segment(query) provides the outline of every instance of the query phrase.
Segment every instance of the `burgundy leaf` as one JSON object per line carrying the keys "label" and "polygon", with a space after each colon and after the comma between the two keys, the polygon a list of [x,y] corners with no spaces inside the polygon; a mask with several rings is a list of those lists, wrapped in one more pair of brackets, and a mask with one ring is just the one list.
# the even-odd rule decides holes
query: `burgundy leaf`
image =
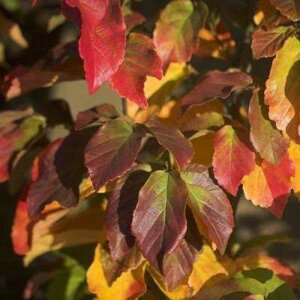
{"label": "burgundy leaf", "polygon": [[84,67],[88,83],[89,91],[92,93],[96,92],[104,82],[108,80],[117,70],[123,61],[124,60],[126,40],[126,28],[119,0],[66,0],[66,2],[69,6],[77,8],[80,11],[82,24],[81,27],[81,36],[79,42],[79,51],[81,56],[84,61]]}
{"label": "burgundy leaf", "polygon": [[165,148],[172,153],[177,162],[179,167],[183,169],[190,163],[193,157],[194,153],[193,147],[189,140],[185,138],[181,132],[177,129],[170,127],[156,119],[151,119],[146,125],[147,127],[157,140],[159,144]]}
{"label": "burgundy leaf", "polygon": [[252,84],[252,79],[247,73],[237,71],[233,72],[209,71],[201,80],[182,100],[182,106],[186,106],[196,104],[204,104],[209,102],[216,98],[220,98],[225,99],[229,97],[231,93],[237,90],[245,88]]}
{"label": "burgundy leaf", "polygon": [[111,181],[125,174],[133,164],[137,156],[141,146],[141,142],[144,135],[143,128],[139,125],[135,125],[122,118],[109,121],[101,128],[97,132],[90,140],[85,151],[85,163],[87,167],[95,189],[97,190]]}
{"label": "burgundy leaf", "polygon": [[59,202],[62,206],[69,207],[75,206],[79,200],[79,186],[83,178],[86,173],[86,169],[84,165],[84,148],[94,132],[93,128],[85,130],[71,133],[69,136],[62,140],[59,140],[50,145],[40,156],[37,161],[38,165],[38,175],[33,182],[29,191],[28,202],[29,213],[31,217],[33,217],[39,214],[46,204],[48,204],[55,200]]}
{"label": "burgundy leaf", "polygon": [[120,116],[115,107],[109,104],[102,104],[100,105],[92,108],[78,114],[75,123],[75,128],[76,130],[80,130],[84,129],[89,126],[102,125],[107,121],[111,119],[114,119],[120,117]]}
{"label": "burgundy leaf", "polygon": [[128,99],[136,103],[143,108],[147,108],[147,101],[144,92],[144,84],[148,75],[160,79],[162,76],[162,63],[155,50],[154,45],[151,39],[143,34],[135,33],[131,33],[128,38],[126,49],[125,60],[116,73],[111,77],[110,81],[113,89],[117,91],[119,95]]}
{"label": "burgundy leaf", "polygon": [[105,224],[107,232],[107,238],[109,242],[110,253],[113,260],[122,260],[127,255],[128,255],[134,245],[134,241],[135,239],[131,231],[131,225],[133,217],[133,212],[137,204],[139,192],[140,190],[147,180],[149,176],[147,172],[140,170],[138,170],[125,177],[121,178],[116,184],[111,193],[107,207]]}
{"label": "burgundy leaf", "polygon": [[170,172],[156,171],[151,174],[147,182],[140,191],[138,203],[134,212],[132,226],[132,231],[136,239],[136,244],[143,254],[149,261],[156,270],[162,272],[162,263],[165,255],[173,252],[184,237],[187,226],[185,216],[185,208],[188,195],[186,187],[177,171],[174,170]]}
{"label": "burgundy leaf", "polygon": [[271,4],[272,4],[279,10],[281,14],[287,17],[293,21],[296,22],[300,20],[300,1],[298,0],[270,0]]}
{"label": "burgundy leaf", "polygon": [[207,169],[200,165],[191,165],[186,171],[182,173],[183,180],[186,182],[189,193],[188,203],[191,208],[196,220],[200,220],[207,228],[209,237],[217,246],[221,254],[224,254],[230,236],[234,226],[233,213],[231,205],[222,189],[215,184],[210,177]]}

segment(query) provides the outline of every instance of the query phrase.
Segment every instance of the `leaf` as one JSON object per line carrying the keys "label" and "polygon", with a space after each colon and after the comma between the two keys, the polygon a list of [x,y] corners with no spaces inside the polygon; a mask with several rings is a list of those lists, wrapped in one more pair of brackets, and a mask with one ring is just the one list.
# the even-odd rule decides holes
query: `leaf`
{"label": "leaf", "polygon": [[189,140],[185,138],[181,132],[177,129],[168,126],[161,122],[156,119],[151,119],[146,125],[147,127],[157,140],[159,144],[169,151],[170,151],[176,160],[180,169],[184,169],[191,161],[193,157],[194,153],[193,147]]}
{"label": "leaf", "polygon": [[[1,123],[2,129],[0,126],[0,182],[4,182],[10,179],[10,173],[12,165],[17,153],[22,150],[25,149],[40,136],[44,129],[45,125],[45,120],[42,116],[38,115],[34,115],[27,118],[23,118],[27,115],[27,112],[21,111],[9,111],[7,112],[2,112],[0,115],[2,119]],[[19,121],[15,122],[8,123],[11,121]]]}
{"label": "leaf", "polygon": [[252,78],[244,72],[237,71],[231,72],[211,71],[206,74],[194,88],[187,94],[183,98],[181,103],[183,107],[196,104],[204,104],[209,102],[216,98],[225,99],[229,97],[232,92],[242,89],[246,88],[252,84]]}
{"label": "leaf", "polygon": [[188,0],[176,0],[169,3],[162,11],[159,19],[156,24],[156,27],[154,31],[154,43],[159,55],[164,63],[165,64],[172,62],[186,62],[190,60],[194,52],[196,51],[198,43],[198,32],[205,22],[208,12],[206,5],[202,2],[199,2],[194,6],[192,2]]}
{"label": "leaf", "polygon": [[146,18],[141,14],[137,12],[131,12],[127,14],[126,14],[124,18],[125,18],[125,22],[128,33],[129,32],[136,27],[142,24],[146,21]]}
{"label": "leaf", "polygon": [[293,163],[294,164],[295,172],[294,176],[291,178],[291,182],[292,188],[295,194],[299,199],[300,197],[300,145],[296,143],[293,141],[291,141],[291,142],[288,152],[289,150],[289,156]]}
{"label": "leaf", "polygon": [[230,125],[226,125],[216,133],[214,141],[214,153],[213,160],[214,174],[220,185],[224,187],[227,191],[236,196],[238,188],[244,176],[250,173],[254,169],[255,163],[255,154],[249,141],[247,136],[247,132],[241,128],[235,129]]}
{"label": "leaf", "polygon": [[249,200],[251,200],[254,205],[258,205],[262,207],[269,208],[273,205],[280,204],[280,207],[277,208],[277,211],[273,212],[277,217],[281,217],[289,194],[291,189],[291,185],[290,180],[294,173],[294,166],[292,162],[286,154],[277,166],[273,165],[265,161],[255,165],[255,169],[248,175],[244,177],[243,182],[243,186],[245,197]]}
{"label": "leaf", "polygon": [[35,258],[47,252],[80,245],[99,242],[105,238],[103,230],[104,222],[104,209],[100,202],[95,199],[97,201],[85,201],[79,204],[76,208],[66,209],[57,207],[53,209],[47,210],[29,224],[30,231],[31,245],[30,251],[26,255],[24,260],[25,266],[32,262]]}
{"label": "leaf", "polygon": [[138,170],[118,180],[110,195],[108,202],[105,223],[107,234],[107,238],[109,242],[110,254],[113,260],[120,260],[129,254],[135,243],[135,239],[131,231],[131,225],[133,217],[133,213],[137,203],[140,190],[147,180],[149,176],[148,173],[142,170]]}
{"label": "leaf", "polygon": [[108,80],[118,69],[124,59],[126,40],[126,28],[120,5],[119,0],[96,0],[92,1],[80,0],[66,0],[66,2],[69,6],[77,8],[80,11],[82,23],[81,28],[81,36],[79,42],[79,49],[80,55],[84,61],[84,68],[90,93],[96,92],[104,82]]}
{"label": "leaf", "polygon": [[187,168],[187,170],[181,174],[183,179],[186,182],[189,194],[188,200],[188,204],[191,208],[196,220],[202,222],[207,229],[210,240],[216,244],[221,254],[224,254],[228,241],[234,227],[233,212],[229,201],[223,191],[216,185],[212,181],[209,176],[208,171],[205,167],[198,165],[192,165]]}
{"label": "leaf", "polygon": [[66,139],[56,141],[47,147],[40,155],[36,162],[38,165],[38,176],[34,179],[29,191],[28,200],[29,213],[31,217],[35,217],[41,212],[45,205],[50,203],[55,200],[65,207],[70,207],[74,206],[78,203],[80,194],[79,192],[79,188],[84,176],[86,173],[86,169],[84,165],[84,149],[90,138],[94,132],[93,128],[89,128],[83,131],[75,131],[65,138]]}
{"label": "leaf", "polygon": [[185,208],[187,200],[187,190],[185,184],[182,180],[177,172],[174,170],[170,172],[156,171],[152,173],[146,183],[140,191],[137,205],[133,215],[132,228],[132,232],[136,239],[136,244],[144,256],[156,270],[161,271],[162,265],[162,261],[166,254],[172,253],[183,238],[187,228],[185,216]]}
{"label": "leaf", "polygon": [[75,130],[81,130],[86,128],[90,126],[102,125],[106,122],[111,119],[114,119],[120,117],[120,116],[115,107],[109,104],[105,103],[87,110],[78,114],[75,123]]}
{"label": "leaf", "polygon": [[146,285],[144,281],[144,274],[145,268],[143,264],[137,269],[132,271],[128,271],[124,273],[109,287],[106,281],[103,271],[101,263],[101,255],[100,246],[97,246],[93,263],[91,265],[87,273],[87,280],[90,292],[96,294],[99,299],[114,299],[125,300],[136,299],[142,295],[146,292]]}
{"label": "leaf", "polygon": [[265,57],[271,57],[275,55],[279,49],[281,49],[285,41],[290,37],[294,30],[289,20],[281,16],[280,16],[275,19],[273,18],[266,21],[261,24],[257,30],[253,33],[252,38],[252,51],[255,58],[257,59]]}
{"label": "leaf", "polygon": [[4,81],[1,85],[1,90],[7,100],[24,95],[37,89],[49,87],[57,82],[78,80],[84,77],[80,59],[79,59],[76,48],[74,43],[70,43],[63,45],[59,45],[53,48],[48,54],[46,58],[38,61],[32,66],[30,68],[26,68],[20,65],[15,68],[4,77]]}
{"label": "leaf", "polygon": [[270,0],[272,5],[276,7],[275,8],[279,10],[281,14],[287,17],[293,21],[296,22],[300,20],[300,4],[299,0]]}
{"label": "leaf", "polygon": [[109,182],[125,174],[133,164],[137,156],[141,146],[141,142],[144,135],[143,129],[140,125],[136,125],[131,123],[125,119],[121,118],[109,121],[101,128],[97,130],[97,131],[90,140],[85,150],[85,164],[87,167],[95,189],[97,190],[105,185]]}
{"label": "leaf", "polygon": [[296,37],[290,37],[285,43],[282,49],[278,51],[276,56],[273,61],[269,77],[266,83],[265,98],[265,104],[269,106],[269,118],[275,122],[278,129],[288,134],[291,138],[296,140],[299,139],[299,105],[300,89],[299,80],[300,42]]}
{"label": "leaf", "polygon": [[289,143],[288,139],[282,136],[278,130],[274,129],[270,121],[265,118],[263,114],[263,109],[259,102],[259,96],[258,91],[254,91],[252,97],[250,101],[249,110],[250,134],[251,141],[256,150],[260,153],[261,157],[266,160],[272,164],[278,164],[281,160],[286,154],[288,149]]}
{"label": "leaf", "polygon": [[145,35],[138,33],[131,33],[128,38],[126,47],[125,60],[116,73],[109,79],[113,89],[117,91],[119,95],[136,103],[141,107],[146,108],[148,104],[144,92],[144,85],[146,80],[146,76],[152,76],[161,79],[162,77],[162,62],[157,54],[151,39]]}

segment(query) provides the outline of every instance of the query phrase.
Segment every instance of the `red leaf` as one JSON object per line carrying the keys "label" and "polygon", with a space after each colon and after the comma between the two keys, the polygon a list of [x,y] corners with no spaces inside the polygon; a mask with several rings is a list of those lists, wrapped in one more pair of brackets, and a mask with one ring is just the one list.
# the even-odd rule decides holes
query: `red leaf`
{"label": "red leaf", "polygon": [[264,117],[262,110],[263,109],[259,101],[259,95],[258,91],[254,91],[249,107],[249,121],[251,126],[250,133],[251,141],[253,145],[263,158],[273,164],[278,164],[281,160],[286,154],[289,146],[289,142],[287,138],[283,137],[281,133],[273,127],[270,121]]}
{"label": "red leaf", "polygon": [[140,149],[142,139],[144,135],[143,128],[139,125],[135,125],[129,122],[125,119],[120,119],[122,118],[109,121],[101,128],[97,132],[90,140],[85,151],[85,164],[87,167],[95,189],[97,190],[111,181],[125,174],[133,164],[137,156]]}
{"label": "red leaf", "polygon": [[105,223],[107,231],[107,238],[109,242],[110,253],[113,260],[122,260],[127,255],[128,255],[134,245],[135,239],[131,231],[131,225],[133,217],[133,213],[137,203],[140,190],[145,183],[149,176],[147,172],[140,170],[132,173],[129,176],[121,178],[117,183],[112,191],[108,202]]}
{"label": "red leaf", "polygon": [[233,213],[231,205],[224,192],[216,185],[214,183],[210,177],[207,169],[200,165],[190,165],[186,171],[182,173],[183,180],[186,182],[189,193],[188,203],[191,208],[196,220],[200,220],[207,228],[209,237],[217,246],[221,254],[224,254],[230,236],[234,226]]}
{"label": "red leaf", "polygon": [[152,173],[146,183],[140,191],[139,196],[138,203],[134,212],[132,226],[132,231],[136,239],[136,244],[144,256],[152,265],[157,271],[162,271],[162,262],[165,255],[174,252],[179,243],[184,237],[187,228],[185,216],[185,208],[187,200],[187,190],[185,184],[180,177],[178,173],[174,170],[169,173],[162,171],[156,171]]}
{"label": "red leaf", "polygon": [[239,186],[243,177],[248,174],[254,169],[255,163],[255,154],[250,143],[245,130],[239,129],[234,130],[232,126],[228,125],[220,129],[215,136],[214,143],[214,151],[213,160],[214,174],[220,185],[221,185],[229,192],[234,195],[236,195]]}
{"label": "red leaf", "polygon": [[136,12],[133,12],[126,15],[125,16],[125,22],[128,33],[129,32],[135,27],[139,25],[140,25],[146,21],[146,18],[142,15],[141,14]]}
{"label": "red leaf", "polygon": [[148,37],[142,34],[136,33],[131,33],[128,38],[126,49],[125,60],[116,73],[111,77],[110,81],[113,89],[117,91],[119,95],[136,103],[143,108],[147,108],[147,101],[144,92],[144,85],[147,75],[161,79],[162,75],[162,63],[155,50],[152,40]]}
{"label": "red leaf", "polygon": [[186,106],[196,104],[204,104],[209,102],[216,98],[220,98],[225,99],[229,97],[231,93],[237,90],[245,88],[252,84],[252,78],[244,72],[231,72],[209,71],[201,80],[182,100],[182,106]]}
{"label": "red leaf", "polygon": [[67,4],[72,7],[76,7],[80,11],[82,24],[81,27],[81,36],[79,42],[79,51],[81,56],[84,61],[84,67],[88,83],[89,91],[92,93],[96,92],[104,82],[108,80],[117,70],[123,61],[124,60],[126,40],[126,28],[119,0],[66,0]]}
{"label": "red leaf", "polygon": [[155,137],[160,145],[167,149],[173,155],[177,162],[180,169],[184,169],[191,161],[193,157],[194,153],[193,147],[189,140],[185,138],[181,132],[177,129],[171,127],[161,122],[156,119],[151,119],[146,125],[150,131]]}

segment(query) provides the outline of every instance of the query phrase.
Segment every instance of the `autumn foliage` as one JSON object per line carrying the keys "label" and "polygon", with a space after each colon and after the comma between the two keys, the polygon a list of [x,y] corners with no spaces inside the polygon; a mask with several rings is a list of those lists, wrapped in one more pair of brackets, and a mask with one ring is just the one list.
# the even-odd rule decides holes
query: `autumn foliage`
{"label": "autumn foliage", "polygon": [[[102,300],[161,299],[193,299],[197,300],[240,299],[298,299],[297,274],[288,264],[268,254],[267,245],[274,242],[285,242],[286,238],[263,236],[241,245],[234,237],[237,207],[244,198],[280,219],[284,213],[289,196],[300,196],[300,4],[298,0],[221,1],[191,0],[148,1],[144,0],[60,0],[54,4],[57,14],[48,18],[53,27],[47,34],[58,33],[65,26],[71,26],[79,39],[62,43],[58,38],[45,54],[39,53],[22,32],[26,24],[20,11],[9,10],[9,6],[2,6],[0,13],[0,44],[5,54],[10,52],[12,43],[19,49],[16,61],[0,55],[1,73],[0,89],[3,101],[0,117],[0,182],[8,184],[12,193],[18,197],[11,234],[14,251],[22,256],[25,267],[38,265],[24,292],[24,299],[37,299],[37,291],[45,293],[47,299],[92,299],[93,295]],[[96,93],[105,83],[119,95],[122,102],[122,111],[111,104],[109,99],[99,99],[99,105],[81,112],[73,120],[64,101],[40,98],[38,104],[32,103],[31,96],[59,82],[85,79],[90,93]],[[52,8],[42,1],[23,0],[33,6],[27,11],[44,13]],[[57,139],[50,136],[48,131],[59,125],[65,128],[66,133]]]}

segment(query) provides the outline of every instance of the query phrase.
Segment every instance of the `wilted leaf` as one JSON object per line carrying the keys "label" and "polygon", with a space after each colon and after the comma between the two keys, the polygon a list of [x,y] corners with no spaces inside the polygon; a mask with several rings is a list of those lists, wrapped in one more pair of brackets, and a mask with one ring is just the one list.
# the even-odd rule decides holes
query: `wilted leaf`
{"label": "wilted leaf", "polygon": [[261,157],[266,160],[272,164],[278,164],[281,160],[287,153],[289,142],[287,138],[283,137],[281,133],[272,126],[271,122],[264,117],[263,113],[263,109],[259,102],[259,96],[258,91],[254,91],[252,98],[250,102],[249,110],[250,134],[251,141],[256,150],[260,153]]}
{"label": "wilted leaf", "polygon": [[192,145],[189,140],[185,138],[181,132],[177,129],[170,127],[159,121],[155,119],[151,119],[146,125],[147,127],[157,140],[159,144],[169,151],[170,151],[176,160],[180,169],[184,169],[187,165],[187,164],[191,162],[192,158],[193,158],[194,152]]}
{"label": "wilted leaf", "polygon": [[188,200],[188,204],[191,208],[196,220],[197,221],[203,223],[207,230],[209,239],[215,243],[222,254],[224,253],[231,233],[234,226],[233,213],[231,205],[224,192],[216,185],[213,182],[209,175],[207,168],[199,165],[192,165],[188,167],[186,171],[182,173],[183,180],[186,182],[189,194]]}
{"label": "wilted leaf", "polygon": [[93,135],[88,144],[85,151],[85,164],[87,167],[95,189],[97,190],[111,181],[125,174],[133,164],[138,154],[144,134],[143,128],[138,125],[133,124],[127,120],[121,118],[109,121]]}
{"label": "wilted leaf", "polygon": [[78,0],[66,0],[67,4],[72,7],[76,7],[80,11],[82,24],[81,27],[81,36],[79,42],[79,49],[80,55],[84,61],[84,67],[88,83],[89,91],[92,93],[96,92],[104,82],[108,80],[117,70],[123,61],[124,60],[126,39],[126,28],[119,0],[96,0],[92,1]]}
{"label": "wilted leaf", "polygon": [[159,20],[158,19],[154,33],[154,42],[159,55],[164,63],[165,64],[172,62],[185,62],[190,60],[193,53],[196,51],[198,43],[198,32],[205,22],[208,13],[206,5],[202,2],[195,3],[195,6],[190,0],[175,0],[168,4],[161,13]]}
{"label": "wilted leaf", "polygon": [[138,269],[131,271],[124,272],[110,287],[107,283],[103,272],[101,261],[101,255],[100,246],[96,247],[94,260],[89,269],[87,275],[87,280],[90,292],[96,294],[99,299],[110,299],[127,300],[136,299],[142,295],[146,292],[146,285],[144,279],[145,266],[141,265]]}
{"label": "wilted leaf", "polygon": [[280,16],[275,19],[268,20],[261,24],[259,28],[253,33],[252,38],[252,49],[254,57],[257,59],[264,57],[270,57],[275,55],[279,49],[281,49],[284,43],[293,32],[294,30],[293,26],[291,26],[291,22],[287,19],[281,16]]}
{"label": "wilted leaf", "polygon": [[214,175],[218,181],[227,191],[236,196],[238,188],[243,177],[248,174],[254,169],[255,163],[255,154],[249,141],[247,131],[240,128],[235,130],[232,126],[228,125],[220,129],[215,136],[214,145],[214,155],[213,159]]}
{"label": "wilted leaf", "polygon": [[183,107],[190,105],[199,104],[204,104],[209,102],[216,98],[225,99],[229,97],[231,93],[237,90],[245,88],[252,84],[252,78],[244,72],[239,72],[237,71],[233,72],[229,72],[211,71],[206,74],[196,86],[187,94],[183,98],[181,103]]}
{"label": "wilted leaf", "polygon": [[125,59],[116,73],[111,76],[110,81],[112,88],[118,92],[120,96],[128,99],[136,103],[141,107],[146,108],[148,104],[144,92],[144,84],[146,80],[146,76],[152,76],[161,79],[162,75],[162,62],[157,54],[151,39],[145,35],[138,33],[131,33],[128,38],[126,48]]}
{"label": "wilted leaf", "polygon": [[84,165],[84,151],[85,147],[93,133],[93,128],[85,130],[74,132],[69,135],[65,139],[56,141],[43,151],[37,160],[38,168],[38,176],[34,179],[29,191],[28,200],[29,212],[32,217],[36,216],[43,208],[47,204],[55,200],[59,202],[62,206],[69,207],[75,206],[79,200],[79,187],[87,170]]}
{"label": "wilted leaf", "polygon": [[272,206],[279,205],[276,209],[276,211],[272,211],[277,217],[281,217],[289,194],[291,189],[291,185],[290,180],[294,173],[294,166],[292,162],[286,154],[277,166],[273,165],[265,161],[255,165],[255,169],[248,175],[244,177],[243,182],[243,187],[245,195],[248,200],[251,200],[254,205],[258,205],[262,207],[269,208],[272,210]]}
{"label": "wilted leaf", "polygon": [[133,234],[136,238],[136,242],[138,247],[144,256],[156,270],[161,271],[162,265],[162,261],[166,254],[172,253],[176,248],[185,235],[186,229],[185,208],[188,196],[185,184],[182,180],[177,172],[174,170],[170,172],[156,171],[151,174],[146,183],[140,191],[138,203],[133,215],[132,230]]}
{"label": "wilted leaf", "polygon": [[131,231],[131,225],[133,217],[133,213],[137,203],[140,190],[147,180],[149,176],[148,173],[142,170],[138,170],[119,180],[113,189],[109,198],[106,215],[106,222],[107,238],[109,242],[110,253],[113,260],[121,260],[129,253],[134,245],[135,239]]}
{"label": "wilted leaf", "polygon": [[287,133],[293,139],[299,139],[299,130],[300,90],[300,79],[299,75],[300,57],[300,42],[297,37],[290,37],[285,43],[282,49],[278,51],[276,57],[273,61],[269,78],[266,83],[265,98],[265,102],[269,107],[269,116],[271,120],[275,121],[277,128]]}
{"label": "wilted leaf", "polygon": [[287,17],[293,21],[296,22],[300,20],[300,4],[299,0],[270,0],[271,3],[279,10],[281,14]]}

